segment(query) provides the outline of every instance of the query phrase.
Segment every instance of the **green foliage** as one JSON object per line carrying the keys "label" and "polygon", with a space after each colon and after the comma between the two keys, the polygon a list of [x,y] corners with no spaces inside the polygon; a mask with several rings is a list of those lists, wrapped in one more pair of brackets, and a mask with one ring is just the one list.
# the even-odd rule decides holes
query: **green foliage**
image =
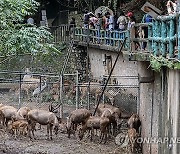
{"label": "green foliage", "polygon": [[16,56],[22,54],[27,54],[27,53],[35,55],[38,53],[43,52],[49,52],[49,51],[58,53],[59,51],[50,43],[52,38],[51,34],[46,27],[38,27],[34,25],[22,24],[25,18],[25,16],[33,14],[37,9],[39,4],[34,0],[1,0],[0,3],[0,31],[1,29],[0,36],[0,56]]}
{"label": "green foliage", "polygon": [[34,72],[47,72],[45,71],[51,72],[55,72],[59,73],[61,69],[63,61],[63,53],[65,53],[66,47],[64,44],[59,44],[56,48],[58,51],[59,52],[53,51],[50,49],[44,52],[37,52],[36,54],[32,54],[34,55],[28,53],[24,54],[14,55],[3,58],[1,58],[0,62],[1,60],[0,70],[6,70],[17,71],[21,70],[24,71],[26,67],[27,68],[32,68],[30,69]]}
{"label": "green foliage", "polygon": [[174,62],[174,69],[180,69],[180,62],[176,62],[175,64]]}
{"label": "green foliage", "polygon": [[161,56],[158,57],[151,55],[150,60],[150,65],[152,69],[153,70],[157,72],[160,72],[162,66],[169,67],[167,68],[174,69],[180,69],[180,62],[178,62],[174,63],[174,62],[167,59]]}

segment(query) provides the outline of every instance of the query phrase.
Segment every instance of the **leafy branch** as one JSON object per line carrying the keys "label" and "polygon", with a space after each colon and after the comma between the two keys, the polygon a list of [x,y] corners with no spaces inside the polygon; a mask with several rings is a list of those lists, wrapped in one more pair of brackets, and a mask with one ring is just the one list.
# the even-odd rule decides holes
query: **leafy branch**
{"label": "leafy branch", "polygon": [[150,66],[152,69],[153,70],[157,72],[160,72],[162,67],[164,66],[169,68],[172,69],[180,69],[180,62],[175,62],[169,60],[169,59],[162,57],[164,56],[159,56],[159,57],[151,55],[150,60]]}

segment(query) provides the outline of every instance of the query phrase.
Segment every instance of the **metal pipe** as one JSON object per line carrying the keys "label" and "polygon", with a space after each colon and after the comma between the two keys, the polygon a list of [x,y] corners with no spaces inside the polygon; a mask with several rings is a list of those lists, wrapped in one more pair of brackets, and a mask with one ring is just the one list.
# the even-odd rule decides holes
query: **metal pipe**
{"label": "metal pipe", "polygon": [[60,118],[63,118],[63,76],[61,73],[60,77],[60,81],[59,90],[59,97],[60,111]]}
{"label": "metal pipe", "polygon": [[76,72],[76,109],[80,108],[79,107],[79,92],[78,79],[78,69]]}
{"label": "metal pipe", "polygon": [[21,81],[22,83],[21,77],[22,75],[20,73],[20,81],[19,79],[20,84],[19,87],[20,85],[19,92],[19,103],[18,108],[21,108],[21,84],[22,86]]}
{"label": "metal pipe", "polygon": [[109,75],[109,76],[104,87],[103,88],[102,92],[99,98],[98,97],[97,106],[96,107],[93,115],[95,115],[96,112],[100,102],[105,90],[109,80],[110,80],[110,78],[115,67],[118,59],[123,48],[123,47],[125,44],[127,37],[126,37],[123,42],[120,48],[114,63]]}

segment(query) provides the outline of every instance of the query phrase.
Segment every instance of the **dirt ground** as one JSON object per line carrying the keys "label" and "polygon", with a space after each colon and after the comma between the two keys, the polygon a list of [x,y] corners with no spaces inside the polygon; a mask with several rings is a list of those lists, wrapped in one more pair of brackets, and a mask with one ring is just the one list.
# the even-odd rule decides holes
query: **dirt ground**
{"label": "dirt ground", "polygon": [[[85,137],[84,137],[82,141],[79,140],[77,136],[72,135],[70,139],[68,138],[66,134],[60,132],[57,136],[53,135],[53,140],[47,140],[46,135],[46,127],[42,126],[41,130],[38,130],[35,132],[36,140],[31,140],[27,137],[23,136],[19,136],[16,140],[15,137],[10,134],[6,133],[1,129],[0,130],[0,154],[128,154],[130,153],[128,147],[122,148],[118,145],[115,144],[115,138],[113,137],[109,138],[106,144],[102,143],[99,143],[99,137],[95,136],[94,140],[91,142],[89,138]],[[18,99],[16,98],[10,97],[12,96],[7,93],[1,93],[0,96],[0,103],[11,105],[15,107],[18,107]],[[71,110],[75,109],[75,106],[65,106],[64,109],[64,115],[67,117]],[[41,107],[34,103],[36,102],[26,102],[24,103],[26,104],[22,103],[22,106],[34,106],[34,108]],[[47,104],[42,104],[41,106],[42,108],[47,110],[48,108]]]}
{"label": "dirt ground", "polygon": [[89,138],[85,138],[81,141],[75,136],[71,136],[70,140],[66,134],[60,133],[56,136],[54,134],[53,139],[54,140],[47,140],[46,135],[46,127],[42,127],[42,129],[35,132],[36,138],[36,140],[31,140],[27,137],[21,136],[16,139],[10,134],[6,134],[6,135],[2,132],[1,132],[0,153],[1,154],[5,153],[6,154],[101,154],[99,153],[106,154],[113,154],[118,153],[125,154],[127,153],[127,149],[122,149],[118,148],[119,146],[115,144],[115,142],[113,138],[109,139],[107,143],[99,143],[99,139],[96,135],[93,142],[91,142]]}

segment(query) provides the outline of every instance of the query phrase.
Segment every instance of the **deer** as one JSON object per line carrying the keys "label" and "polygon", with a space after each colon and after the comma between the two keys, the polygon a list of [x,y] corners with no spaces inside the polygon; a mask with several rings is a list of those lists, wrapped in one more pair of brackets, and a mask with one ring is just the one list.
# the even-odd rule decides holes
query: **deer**
{"label": "deer", "polygon": [[128,122],[128,128],[134,128],[135,129],[138,134],[140,130],[139,129],[141,125],[141,122],[139,116],[136,114],[131,114],[133,115],[129,118],[127,124]]}
{"label": "deer", "polygon": [[[88,92],[88,86],[90,86],[89,88],[90,92],[89,90],[90,94],[91,94],[95,96],[95,102],[97,105],[97,102],[102,92],[102,85],[98,82],[92,82],[88,83],[84,83],[80,86],[81,98],[80,96],[81,100],[84,99]],[[118,92],[113,89],[108,89],[110,90],[105,90],[104,92],[104,96],[106,96],[110,101],[112,105],[114,105],[115,97],[119,92]]]}
{"label": "deer", "polygon": [[136,130],[137,129],[131,128],[129,128],[128,131],[128,135],[131,148],[131,152],[135,152],[135,147],[137,144],[137,140],[139,136]]}
{"label": "deer", "polygon": [[27,133],[28,126],[28,122],[25,120],[17,120],[19,121],[15,121],[9,124],[8,127],[10,132],[12,132],[15,136],[16,139],[17,135],[21,135],[19,134],[24,135],[28,134]]}
{"label": "deer", "polygon": [[92,142],[92,138],[94,135],[94,129],[100,129],[101,133],[100,138],[100,144],[105,137],[105,142],[103,143],[106,143],[107,139],[108,130],[108,126],[110,122],[108,118],[106,117],[100,117],[94,116],[90,116],[88,120],[82,125],[82,128],[80,128],[79,133],[79,138],[81,141],[83,137],[85,132],[88,130],[91,130],[91,140]]}
{"label": "deer", "polygon": [[47,125],[47,139],[49,139],[49,132],[50,134],[50,138],[52,141],[52,130],[54,126],[54,132],[56,136],[58,133],[58,129],[59,125],[58,120],[55,114],[51,112],[43,110],[35,109],[30,111],[29,110],[27,117],[28,123],[29,125],[28,130],[28,134],[31,139],[31,133],[30,133],[31,131],[34,138],[35,140],[34,133],[36,123],[39,123],[41,125]]}
{"label": "deer", "polygon": [[84,124],[90,116],[91,114],[89,110],[85,109],[79,109],[72,111],[70,115],[69,116],[68,118],[67,116],[67,130],[68,138],[70,138],[71,133],[75,133],[76,129],[78,124]]}
{"label": "deer", "polygon": [[103,116],[102,115],[105,110],[110,110],[108,111],[112,114],[110,116],[109,114],[110,122],[113,126],[113,135],[115,135],[115,133],[117,126],[119,126],[121,123],[121,110],[118,108],[108,104],[101,104],[103,103],[99,104],[98,109],[97,107],[97,112],[99,116]]}
{"label": "deer", "polygon": [[0,110],[0,115],[3,126],[4,124],[6,127],[9,121],[14,119],[17,115],[17,109],[12,106],[7,106],[5,105],[1,107]]}
{"label": "deer", "polygon": [[22,120],[27,119],[27,115],[30,110],[30,108],[26,107],[21,107],[17,112],[16,120],[17,119],[18,120]]}

